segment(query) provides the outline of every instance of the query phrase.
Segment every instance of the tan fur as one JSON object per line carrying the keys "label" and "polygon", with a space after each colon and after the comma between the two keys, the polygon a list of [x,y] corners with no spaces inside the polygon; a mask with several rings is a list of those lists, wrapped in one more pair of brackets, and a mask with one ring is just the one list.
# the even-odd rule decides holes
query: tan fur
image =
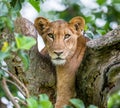
{"label": "tan fur", "polygon": [[[64,21],[60,20],[52,22],[50,22],[46,19],[42,17],[38,17],[35,21],[35,26],[39,33],[42,37],[45,43],[45,47],[42,51],[41,53],[45,55],[46,54],[50,54],[48,55],[52,58],[51,59],[56,66],[57,78],[57,97],[56,101],[55,108],[61,108],[65,105],[69,104],[69,100],[74,97],[75,97],[76,93],[75,88],[75,80],[76,72],[83,58],[86,47],[86,41],[87,41],[85,37],[83,37],[81,33],[84,28],[85,24],[85,22],[83,18],[78,16],[79,17],[75,17],[68,22],[68,23]],[[61,53],[59,56],[57,54],[57,53]],[[57,57],[61,58],[60,59],[56,59]]]}

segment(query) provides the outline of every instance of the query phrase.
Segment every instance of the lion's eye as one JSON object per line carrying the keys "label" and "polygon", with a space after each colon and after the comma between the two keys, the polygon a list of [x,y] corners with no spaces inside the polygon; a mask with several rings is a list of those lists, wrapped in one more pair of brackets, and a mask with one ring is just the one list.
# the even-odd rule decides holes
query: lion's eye
{"label": "lion's eye", "polygon": [[49,38],[54,39],[54,35],[51,33],[49,33],[48,36]]}
{"label": "lion's eye", "polygon": [[64,39],[68,39],[71,35],[69,34],[65,34]]}

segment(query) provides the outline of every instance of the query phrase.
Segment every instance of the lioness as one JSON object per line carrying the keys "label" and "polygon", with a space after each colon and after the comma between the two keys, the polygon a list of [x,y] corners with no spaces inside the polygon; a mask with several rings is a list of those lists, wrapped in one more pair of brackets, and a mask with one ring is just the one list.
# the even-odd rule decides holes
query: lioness
{"label": "lioness", "polygon": [[45,45],[45,47],[43,51],[41,53],[45,55],[46,54],[48,53],[51,59],[52,63],[56,65],[57,79],[57,97],[56,101],[55,108],[61,108],[65,105],[69,104],[69,100],[74,97],[75,97],[76,94],[75,89],[75,78],[76,72],[83,58],[85,51],[86,47],[86,43],[87,39],[82,35],[83,29],[84,31],[85,22],[83,18],[79,16],[72,18],[69,22],[61,21],[63,20],[59,20],[52,22],[49,21],[45,18],[41,17],[36,18],[34,23],[37,30],[42,37],[44,41]]}

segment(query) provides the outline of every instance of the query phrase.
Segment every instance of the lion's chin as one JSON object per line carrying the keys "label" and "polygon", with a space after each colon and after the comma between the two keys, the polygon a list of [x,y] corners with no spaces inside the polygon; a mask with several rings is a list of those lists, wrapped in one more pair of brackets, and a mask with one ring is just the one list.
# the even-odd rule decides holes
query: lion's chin
{"label": "lion's chin", "polygon": [[64,65],[66,61],[65,59],[52,59],[52,63],[55,65]]}

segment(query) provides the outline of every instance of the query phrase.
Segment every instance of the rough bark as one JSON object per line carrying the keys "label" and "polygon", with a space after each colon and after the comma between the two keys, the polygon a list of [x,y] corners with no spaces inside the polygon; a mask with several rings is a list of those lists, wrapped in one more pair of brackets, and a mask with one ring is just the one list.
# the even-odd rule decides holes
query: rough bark
{"label": "rough bark", "polygon": [[[46,93],[54,103],[55,95],[55,79],[56,81],[55,72],[55,68],[52,64],[49,58],[50,57],[45,57],[43,56],[39,53],[37,45],[36,45],[27,52],[29,56],[30,61],[30,65],[28,70],[26,71],[24,71],[21,59],[17,56],[16,56],[13,58],[8,60],[7,63],[9,67],[10,71],[11,72],[15,74],[13,75],[16,75],[18,79],[24,83],[28,89],[30,93],[30,95],[34,95],[38,96],[41,93]],[[37,33],[35,29],[33,24],[31,22],[24,18],[18,18],[15,22],[15,32],[20,33],[21,33],[27,36],[31,36],[37,39]]]}
{"label": "rough bark", "polygon": [[78,97],[82,98],[87,104],[89,104],[91,103],[96,105],[102,108],[106,107],[106,103],[108,95],[113,92],[119,89],[120,89],[120,82],[119,84],[120,78],[120,29],[118,26],[118,28],[110,32],[104,36],[103,36],[98,39],[94,39],[88,42],[87,45],[88,47],[86,51],[86,54],[80,67],[77,76],[77,89]]}
{"label": "rough bark", "polygon": [[[102,108],[106,107],[106,102],[108,94],[120,88],[120,82],[119,84],[120,76],[120,29],[118,26],[118,28],[101,37],[98,39],[94,39],[92,40],[87,43],[87,49],[82,64],[81,64],[77,74],[76,83],[77,96],[85,102],[85,104],[94,104]],[[25,84],[29,91],[31,95],[38,95],[41,93],[47,93],[50,97],[54,104],[54,102],[56,94],[55,92],[56,86],[55,88],[56,82],[55,68],[50,61],[49,57],[45,57],[43,56],[38,52],[37,45],[27,52],[29,54],[30,58],[30,66],[29,68],[25,73],[23,69],[21,60],[17,57],[16,56],[13,58],[8,60],[7,63],[11,72],[13,73]],[[23,18],[19,18],[15,23],[16,27],[16,32],[23,33],[23,34],[32,36],[36,38],[37,34],[35,29],[32,23],[27,20]]]}

